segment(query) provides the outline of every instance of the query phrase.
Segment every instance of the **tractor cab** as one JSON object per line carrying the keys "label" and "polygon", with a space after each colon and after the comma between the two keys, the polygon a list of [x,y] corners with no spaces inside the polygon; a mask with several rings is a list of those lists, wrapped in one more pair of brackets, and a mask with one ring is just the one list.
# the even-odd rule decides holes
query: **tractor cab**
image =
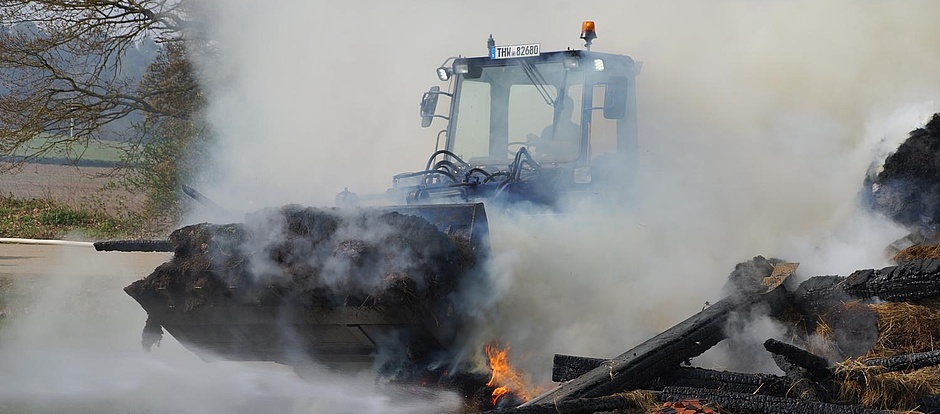
{"label": "tractor cab", "polygon": [[637,131],[636,127],[635,80],[640,65],[627,56],[590,51],[590,41],[595,37],[592,22],[586,22],[581,33],[588,49],[542,52],[540,43],[500,46],[490,36],[487,56],[450,58],[436,71],[440,80],[448,83],[446,91],[436,85],[423,95],[420,107],[423,127],[430,127],[438,117],[447,123],[439,133],[434,153],[423,171],[396,175],[389,194],[398,201],[413,204],[486,200],[529,201],[552,206],[561,193],[596,191],[605,185],[628,185],[636,162]]}

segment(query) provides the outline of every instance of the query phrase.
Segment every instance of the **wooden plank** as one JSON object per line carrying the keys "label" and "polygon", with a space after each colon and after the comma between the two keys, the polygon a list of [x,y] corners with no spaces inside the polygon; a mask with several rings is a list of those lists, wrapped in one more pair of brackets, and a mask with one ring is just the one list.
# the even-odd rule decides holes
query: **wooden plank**
{"label": "wooden plank", "polygon": [[552,382],[563,382],[571,380],[586,373],[591,370],[600,366],[609,361],[604,359],[566,355],[562,354],[555,354],[553,359]]}
{"label": "wooden plank", "polygon": [[683,387],[666,387],[660,395],[660,399],[664,401],[680,401],[690,399],[716,403],[720,405],[723,410],[737,411],[742,410],[767,414],[889,414],[888,411],[866,409],[861,407],[826,403],[766,395],[736,393],[718,390]]}
{"label": "wooden plank", "polygon": [[[731,313],[737,311],[745,311],[755,304],[780,295],[779,287],[769,294],[758,296],[736,296],[722,300],[611,360],[593,369],[573,380],[527,402],[524,406],[556,402],[571,399],[598,397],[639,388],[653,379],[664,375],[677,367],[684,361],[700,355],[725,338],[723,327]],[[769,301],[777,304],[778,299]]]}

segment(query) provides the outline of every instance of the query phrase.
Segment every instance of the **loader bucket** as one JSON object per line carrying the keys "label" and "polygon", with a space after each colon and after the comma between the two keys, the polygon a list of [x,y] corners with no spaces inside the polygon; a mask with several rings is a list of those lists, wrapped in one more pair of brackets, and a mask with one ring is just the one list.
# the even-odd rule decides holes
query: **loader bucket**
{"label": "loader bucket", "polygon": [[489,248],[488,223],[483,203],[469,203],[465,204],[415,205],[388,207],[384,209],[402,214],[420,217],[435,225],[439,231],[452,237],[459,237],[469,241],[475,250],[479,250],[479,254],[486,254]]}
{"label": "loader bucket", "polygon": [[[414,363],[450,347],[461,330],[461,316],[454,313],[453,292],[443,291],[421,295],[412,284],[403,290],[394,287],[382,293],[360,298],[346,291],[336,293],[341,303],[323,301],[323,289],[298,289],[296,280],[304,275],[295,275],[291,285],[242,287],[224,270],[225,264],[213,263],[214,269],[193,271],[184,257],[186,245],[203,246],[196,252],[211,251],[215,245],[225,246],[228,241],[216,238],[208,241],[192,236],[196,242],[183,243],[178,240],[187,234],[200,234],[198,228],[185,231],[188,227],[176,231],[171,238],[177,246],[172,260],[159,267],[147,278],[136,282],[124,289],[147,311],[149,319],[144,334],[144,340],[161,326],[182,344],[206,360],[274,361],[298,367],[313,361],[334,368],[371,368],[379,351],[386,355],[389,349],[399,351]],[[483,204],[472,204],[382,207],[371,209],[379,215],[395,212],[401,215],[420,217],[435,226],[424,231],[448,236],[437,240],[454,240],[453,245],[461,244],[465,256],[468,248],[479,264],[488,253],[488,226]],[[457,269],[434,280],[434,287],[474,285],[481,274],[475,263],[465,270],[459,267],[461,261],[443,257],[441,269]],[[319,215],[305,218],[313,227]],[[327,215],[330,210],[317,210],[316,214]],[[232,257],[233,264],[246,260]],[[313,295],[320,299],[312,300],[305,295]]]}

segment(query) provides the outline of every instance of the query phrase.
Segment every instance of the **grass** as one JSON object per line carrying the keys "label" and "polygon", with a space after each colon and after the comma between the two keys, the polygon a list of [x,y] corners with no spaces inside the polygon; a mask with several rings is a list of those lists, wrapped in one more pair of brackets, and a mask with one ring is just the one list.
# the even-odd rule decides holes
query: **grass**
{"label": "grass", "polygon": [[20,156],[27,156],[33,154],[39,149],[51,145],[55,148],[41,158],[54,158],[75,159],[80,158],[87,161],[121,162],[129,150],[129,144],[121,142],[87,141],[87,143],[81,140],[74,142],[65,142],[69,138],[48,134],[40,134],[18,149],[13,155]]}
{"label": "grass", "polygon": [[0,237],[54,239],[67,237],[71,239],[82,238],[93,240],[146,237],[154,233],[151,224],[133,212],[119,216],[82,208],[67,207],[48,198],[28,199],[21,199],[10,196],[0,196]]}

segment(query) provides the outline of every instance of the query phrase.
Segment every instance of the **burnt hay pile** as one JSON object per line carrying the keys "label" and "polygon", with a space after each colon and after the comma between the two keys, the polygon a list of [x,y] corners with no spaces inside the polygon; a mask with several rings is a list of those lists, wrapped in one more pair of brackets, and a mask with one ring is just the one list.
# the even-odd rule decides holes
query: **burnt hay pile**
{"label": "burnt hay pile", "polygon": [[[847,276],[818,276],[807,279],[798,285],[786,287],[783,304],[779,312],[771,315],[787,330],[781,340],[768,339],[763,346],[784,373],[783,377],[763,378],[751,392],[776,397],[819,402],[812,410],[833,409],[837,412],[861,412],[865,410],[892,410],[940,413],[940,354],[937,350],[940,338],[940,259],[918,255],[924,248],[912,248],[904,251],[897,265],[883,268],[858,270]],[[751,267],[765,259],[758,257],[747,263]]]}
{"label": "burnt hay pile", "polygon": [[378,309],[403,306],[423,309],[434,304],[455,290],[462,275],[475,265],[475,257],[465,241],[451,239],[425,220],[417,217],[390,212],[348,212],[292,205],[248,214],[244,223],[220,225],[204,223],[180,228],[171,234],[170,241],[174,248],[174,258],[159,267],[149,276],[126,287],[125,291],[145,308],[181,308],[188,312],[207,306],[234,305],[278,306],[286,304],[308,308],[367,307]]}
{"label": "burnt hay pile", "polygon": [[940,308],[937,301],[940,296],[940,260],[916,257],[916,252],[905,252],[906,260],[882,269],[859,270],[846,277],[836,276],[818,276],[803,282],[793,294],[792,306],[782,318],[791,328],[788,340],[809,354],[820,356],[825,363],[823,375],[807,379],[804,366],[802,375],[785,371],[794,385],[796,380],[812,383],[810,387],[803,386],[799,397],[882,410],[915,410],[925,412],[938,412],[937,396],[940,392],[940,355],[936,352],[940,337]]}
{"label": "burnt hay pile", "polygon": [[901,144],[895,152],[887,157],[881,171],[865,180],[863,195],[865,200],[873,209],[882,213],[896,222],[921,235],[936,234],[940,229],[940,114],[935,114],[925,126],[911,131],[907,140]]}
{"label": "burnt hay pile", "polygon": [[[940,413],[940,266],[940,259],[914,257],[917,251],[904,252],[909,259],[881,269],[858,270],[847,276],[815,276],[797,283],[802,277],[794,276],[781,281],[774,276],[795,270],[794,264],[758,256],[735,267],[725,288],[728,296],[665,331],[611,359],[555,355],[552,378],[563,385],[532,400],[526,410],[504,410],[500,413],[554,413],[560,401],[572,408],[566,412],[589,412],[599,404],[629,413],[719,412],[752,414],[929,412]],[[729,371],[690,366],[693,360],[721,341],[727,341],[728,349],[737,359],[768,355],[783,375]],[[662,404],[656,411],[620,397],[623,392],[646,392]],[[752,342],[762,329],[748,329],[748,320],[781,328],[771,337],[761,337],[763,347]]]}

